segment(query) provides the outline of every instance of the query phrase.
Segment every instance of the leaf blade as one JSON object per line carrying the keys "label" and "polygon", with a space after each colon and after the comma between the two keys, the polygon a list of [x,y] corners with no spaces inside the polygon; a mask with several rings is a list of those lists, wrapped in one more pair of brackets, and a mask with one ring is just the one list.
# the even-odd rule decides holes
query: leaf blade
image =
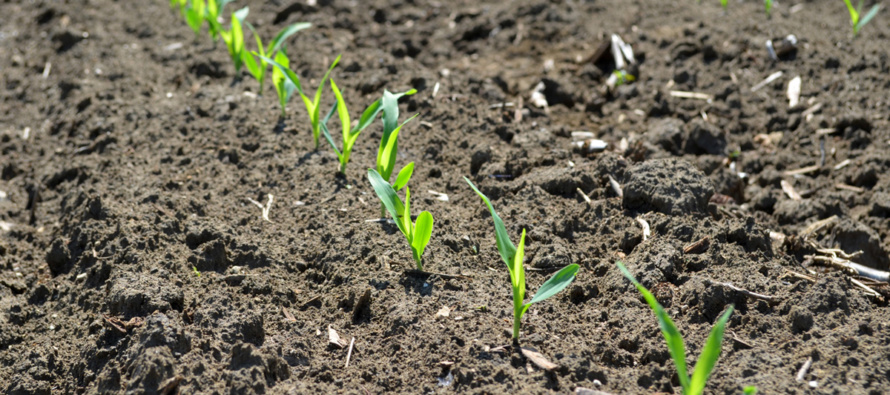
{"label": "leaf blade", "polygon": [[690,381],[690,387],[689,392],[693,394],[701,394],[704,390],[706,383],[712,372],[721,353],[721,347],[725,326],[734,309],[731,304],[727,310],[717,321],[711,331],[704,347],[694,368],[693,374]]}
{"label": "leaf blade", "polygon": [[414,166],[414,162],[410,162],[410,163],[401,169],[397,176],[396,181],[393,185],[395,190],[400,190],[407,184],[411,177],[413,173]]}
{"label": "leaf blade", "polygon": [[857,31],[866,25],[869,21],[875,17],[880,9],[880,4],[875,4],[869,11],[866,15],[861,18],[857,24]]}
{"label": "leaf blade", "polygon": [[468,178],[464,177],[465,180],[483,201],[489,210],[493,220],[495,228],[496,244],[503,261],[505,262],[511,272],[512,272],[513,268],[514,257],[516,253],[516,248],[510,239],[503,222],[494,209],[490,201]]}
{"label": "leaf blade", "polygon": [[414,236],[412,242],[412,246],[417,252],[418,257],[422,256],[424,251],[430,240],[433,228],[433,219],[432,214],[427,211],[421,212],[416,221],[414,227]]}
{"label": "leaf blade", "polygon": [[380,175],[373,169],[368,169],[368,178],[376,194],[392,217],[395,221],[397,226],[407,238],[408,235],[402,223],[399,219],[404,210],[404,206],[395,191],[388,182],[384,181]]}
{"label": "leaf blade", "polygon": [[266,54],[272,54],[278,50],[285,42],[289,37],[298,32],[312,26],[312,24],[307,22],[300,23],[295,23],[290,25],[283,29],[270,41],[267,49],[266,50]]}
{"label": "leaf blade", "polygon": [[572,264],[565,267],[555,274],[542,285],[529,303],[529,305],[535,303],[548,299],[561,291],[571,284],[580,268],[579,264]]}
{"label": "leaf blade", "polygon": [[652,293],[636,280],[622,262],[615,262],[624,276],[633,283],[638,290],[643,296],[647,303],[654,312],[659,323],[660,328],[678,372],[678,376],[683,389],[690,388],[690,379],[685,358],[685,346],[681,334],[662,306],[658,302]]}

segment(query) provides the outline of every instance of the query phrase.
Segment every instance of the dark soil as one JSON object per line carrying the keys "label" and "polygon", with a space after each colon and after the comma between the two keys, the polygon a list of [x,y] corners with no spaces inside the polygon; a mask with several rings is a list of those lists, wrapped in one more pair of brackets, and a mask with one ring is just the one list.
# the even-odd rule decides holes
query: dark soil
{"label": "dark soil", "polygon": [[[841,1],[781,2],[768,20],[759,1],[732,2],[726,14],[715,1],[406,1],[254,2],[248,19],[266,38],[293,21],[314,23],[287,43],[294,69],[312,89],[337,53],[344,58],[333,74],[355,113],[387,90],[418,89],[419,94],[403,99],[402,115],[421,114],[402,131],[399,167],[414,160],[413,208],[433,212],[436,223],[424,266],[432,275],[408,274],[414,263],[404,239],[393,225],[377,222],[380,207],[364,173],[373,166],[381,129],[379,120],[359,139],[346,178],[336,176],[337,158],[327,146],[315,152],[302,105],[296,98],[281,121],[271,86],[258,98],[256,81],[234,73],[224,46],[194,35],[165,1],[37,1],[0,2],[0,222],[0,392],[11,394],[90,393],[427,393],[438,392],[517,393],[574,392],[578,386],[615,393],[680,392],[678,379],[653,314],[614,264],[619,258],[663,302],[683,333],[693,364],[715,319],[731,304],[736,305],[709,388],[714,393],[736,393],[753,384],[763,393],[880,394],[890,392],[890,315],[885,304],[886,286],[871,284],[883,297],[869,295],[846,273],[812,264],[813,245],[864,252],[854,260],[884,271],[890,267],[890,68],[887,13],[883,12],[854,39]],[[461,177],[470,177],[493,201],[513,237],[528,229],[528,288],[533,292],[554,270],[576,261],[582,268],[573,286],[532,309],[523,320],[521,345],[537,349],[559,368],[544,372],[510,347],[511,297],[508,275],[495,249],[491,218]],[[637,81],[607,93],[602,87],[611,70],[608,58],[593,65],[591,55],[614,32],[631,44],[640,62]],[[611,144],[605,152],[588,154],[573,147],[572,131],[589,131]],[[772,62],[763,43],[792,33],[800,39],[797,51]],[[788,81],[802,77],[802,104],[790,109],[785,92]],[[347,368],[347,349],[328,344],[328,327],[355,345]],[[530,106],[532,89],[543,80],[549,109]],[[269,223],[248,199],[265,203],[268,193],[274,196]],[[707,93],[712,101],[671,97],[671,90]],[[777,70],[785,75],[754,93],[750,88]],[[806,226],[834,216],[838,219],[802,238]],[[772,302],[751,298],[723,283],[772,297]],[[782,190],[784,180],[803,197],[796,201]],[[813,362],[800,383],[794,378],[808,358]],[[644,241],[640,218],[648,223],[652,234]],[[623,186],[623,199],[617,196],[609,177]],[[785,172],[814,165],[812,171],[796,175]],[[444,202],[429,190],[448,194]]]}

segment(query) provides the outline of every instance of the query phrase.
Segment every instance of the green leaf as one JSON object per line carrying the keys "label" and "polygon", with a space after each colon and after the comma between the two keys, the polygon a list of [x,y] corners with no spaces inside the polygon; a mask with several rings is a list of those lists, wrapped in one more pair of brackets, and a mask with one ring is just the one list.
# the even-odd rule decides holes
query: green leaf
{"label": "green leaf", "polygon": [[875,4],[869,11],[857,24],[857,28],[855,29],[857,32],[863,27],[872,19],[875,17],[880,9],[880,4]]}
{"label": "green leaf", "polygon": [[242,61],[248,71],[257,81],[261,81],[262,77],[261,74],[260,65],[257,64],[255,58],[251,53],[247,51],[242,51]]}
{"label": "green leaf", "polygon": [[228,47],[230,55],[235,66],[236,74],[239,72],[242,65],[242,54],[244,47],[242,24],[243,19],[247,16],[249,10],[248,6],[232,13],[231,26],[230,31],[225,35],[229,38],[224,37]]}
{"label": "green leaf", "polygon": [[358,123],[355,128],[351,130],[352,135],[356,136],[362,131],[370,125],[381,111],[380,100],[377,100],[367,107],[360,118]]}
{"label": "green leaf", "polygon": [[[284,65],[266,56],[258,56],[279,71],[282,75],[294,85],[294,89],[303,96],[303,93],[299,78],[289,67],[290,64]],[[276,60],[278,57],[276,54]],[[278,52],[281,53],[282,51]]]}
{"label": "green leaf", "polygon": [[389,132],[393,131],[397,124],[399,113],[398,100],[403,96],[416,94],[416,89],[412,89],[403,93],[393,94],[385,89],[383,97],[381,100],[384,114],[383,116],[384,130],[384,140]]}
{"label": "green leaf", "polygon": [[412,243],[411,241],[412,246],[417,252],[418,257],[422,256],[424,251],[430,240],[433,227],[433,216],[427,211],[423,211],[418,217],[414,226],[414,233]]}
{"label": "green leaf", "polygon": [[686,389],[690,387],[690,380],[685,359],[685,348],[682,337],[676,326],[663,308],[652,294],[643,286],[639,283],[627,269],[622,262],[618,261],[616,264],[625,277],[632,282],[643,296],[647,303],[654,312],[659,323],[660,329],[665,339],[671,356],[677,369],[679,378],[682,388]]}
{"label": "green leaf", "polygon": [[[216,0],[208,0],[206,10],[207,8],[207,15],[210,16],[218,16],[219,10],[218,4]],[[171,3],[172,5],[172,0]]]}
{"label": "green leaf", "polygon": [[269,44],[269,46],[266,50],[266,54],[274,54],[285,42],[290,36],[306,28],[311,27],[311,23],[295,23],[288,26],[277,34]]}
{"label": "green leaf", "polygon": [[399,114],[398,105],[398,100],[401,96],[416,94],[416,90],[413,89],[399,94],[393,94],[385,89],[381,102],[381,111],[383,111],[383,121],[384,127],[380,145],[379,144],[377,159],[377,169],[386,180],[389,180],[395,166],[396,156],[398,145],[398,133],[401,128],[407,121],[403,122],[401,126],[396,126]]}
{"label": "green leaf", "polygon": [[502,259],[506,264],[511,272],[514,270],[513,267],[514,258],[516,254],[516,248],[511,241],[508,235],[503,222],[499,216],[498,216],[488,198],[477,189],[477,188],[468,178],[464,177],[466,181],[477,194],[484,202],[488,208],[492,217],[494,224],[496,233],[495,234],[497,247]]}
{"label": "green leaf", "polygon": [[343,154],[337,147],[329,131],[325,122],[321,122],[320,125],[323,137],[328,141],[334,151],[340,160],[342,165]]}
{"label": "green leaf", "polygon": [[528,304],[536,303],[545,300],[561,291],[565,288],[572,282],[580,268],[579,264],[572,264],[565,267],[555,274],[542,285],[532,299]]}
{"label": "green leaf", "polygon": [[[295,86],[288,77],[287,79],[280,69],[276,67],[277,68],[273,68],[272,80],[279,98],[279,103],[282,115],[283,117],[285,114],[285,108],[286,104],[290,99],[295,89]],[[283,47],[275,56],[276,64],[282,65],[285,68],[289,68],[289,60]]]}
{"label": "green leaf", "polygon": [[743,388],[743,394],[746,395],[756,395],[757,391],[757,387],[755,386],[747,386]]}
{"label": "green leaf", "polygon": [[377,163],[377,169],[381,174],[384,179],[388,181],[394,169],[395,165],[397,148],[398,148],[398,131],[396,131],[389,135],[389,139],[384,144],[383,139],[378,150]]}
{"label": "green leaf", "polygon": [[351,123],[346,104],[338,87],[333,79],[330,79],[331,88],[336,98],[336,102],[337,112],[340,119],[344,144],[350,136],[350,131]]}
{"label": "green leaf", "polygon": [[844,0],[849,12],[851,20],[851,24],[854,26],[854,31],[857,30],[856,27],[858,23],[859,19],[859,15],[857,10],[855,9],[850,0]]}
{"label": "green leaf", "polygon": [[[312,102],[316,108],[315,109],[317,113],[318,109],[317,108],[321,98],[323,88],[331,73],[338,63],[342,55],[338,55],[325,74],[321,80],[315,96]],[[317,120],[317,114],[316,117]]]}
{"label": "green leaf", "polygon": [[[413,223],[412,223],[410,215],[410,189],[406,187],[406,198],[405,198],[402,216],[397,219],[403,223],[403,227],[407,230],[407,235],[409,243],[413,243],[414,235]],[[397,217],[393,217],[394,219]]]}
{"label": "green leaf", "polygon": [[233,20],[238,20],[239,24],[243,24],[244,19],[245,20],[249,13],[249,7],[245,6],[245,7],[234,12],[233,12],[232,16]]}
{"label": "green leaf", "polygon": [[525,292],[525,279],[523,262],[524,260],[524,249],[526,230],[522,229],[521,237],[514,256],[513,265],[513,269],[511,272],[512,285],[515,289],[519,289],[520,301],[521,303],[524,299]]}
{"label": "green leaf", "polygon": [[404,211],[404,205],[390,184],[384,180],[374,169],[368,169],[368,178],[375,192],[396,223],[398,227],[406,237],[410,237],[400,219]]}
{"label": "green leaf", "polygon": [[414,162],[410,162],[410,163],[400,170],[397,176],[396,181],[393,185],[395,190],[400,190],[407,184],[411,177],[413,173],[414,166]]}
{"label": "green leaf", "polygon": [[706,383],[721,353],[721,345],[724,332],[725,326],[734,309],[731,304],[720,318],[712,329],[704,347],[695,366],[693,374],[691,378],[689,390],[687,392],[691,394],[699,394],[703,393]]}
{"label": "green leaf", "polygon": [[205,14],[206,4],[204,0],[192,0],[186,12],[186,19],[187,23],[193,31],[197,34],[200,32],[202,26],[205,19]]}

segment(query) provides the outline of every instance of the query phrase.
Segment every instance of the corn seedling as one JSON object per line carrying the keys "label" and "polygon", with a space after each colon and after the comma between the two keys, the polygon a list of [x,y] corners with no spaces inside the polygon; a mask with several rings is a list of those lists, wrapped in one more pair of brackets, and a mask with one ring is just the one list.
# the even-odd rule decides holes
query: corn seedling
{"label": "corn seedling", "polygon": [[771,10],[773,6],[773,0],[764,0],[764,6],[767,17],[770,17],[771,15]]}
{"label": "corn seedling", "polygon": [[288,38],[299,31],[311,26],[311,23],[295,23],[288,26],[279,32],[268,45],[268,47],[264,48],[262,41],[253,26],[249,23],[245,23],[254,35],[258,50],[258,60],[250,51],[242,51],[242,60],[245,66],[250,73],[258,81],[259,85],[258,95],[262,95],[264,86],[266,72],[268,67],[268,62],[263,57],[275,58],[276,54]]}
{"label": "corn seedling", "polygon": [[729,306],[726,311],[717,321],[712,329],[700,356],[694,368],[693,374],[690,378],[687,371],[685,347],[681,334],[665,310],[658,302],[652,293],[639,283],[619,260],[616,264],[625,277],[635,285],[655,314],[661,331],[667,344],[669,352],[676,367],[683,395],[699,395],[703,393],[707,381],[721,352],[721,344],[726,323],[733,311],[733,305]]}
{"label": "corn seedling", "polygon": [[[273,67],[272,74],[272,81],[277,93],[281,112],[281,116],[283,119],[286,115],[285,111],[286,105],[296,88],[296,87],[290,79],[286,78],[285,74],[277,67]],[[285,68],[289,68],[289,60],[284,47],[282,47],[275,55],[274,61]]]}
{"label": "corn seedling", "polygon": [[[381,102],[383,129],[383,133],[378,151],[376,163],[376,170],[388,183],[395,168],[395,164],[398,148],[398,136],[401,129],[406,123],[417,116],[416,114],[401,124],[398,124],[398,118],[399,114],[398,103],[399,98],[405,95],[413,95],[417,91],[413,89],[400,94],[393,94],[385,89]],[[399,171],[395,181],[392,185],[397,191],[403,188],[408,182],[413,174],[414,162],[411,162]],[[381,217],[385,217],[385,207],[381,205]]]}
{"label": "corn seedling", "polygon": [[286,79],[290,81],[294,86],[295,90],[299,93],[304,103],[306,109],[309,116],[315,148],[319,148],[321,129],[320,104],[321,96],[325,84],[334,68],[340,60],[339,54],[324,75],[315,94],[314,98],[310,99],[304,92],[300,83],[299,77],[288,67],[282,65],[274,60],[264,56],[259,57],[264,60],[280,71]]}
{"label": "corn seedling", "polygon": [[728,0],[720,0],[722,8],[725,10],[729,9],[728,8]]}
{"label": "corn seedling", "polygon": [[188,7],[185,11],[185,18],[188,25],[195,33],[196,39],[199,34],[205,18],[206,8],[205,0],[191,0]]}
{"label": "corn seedling", "polygon": [[472,182],[465,177],[464,179],[484,202],[491,214],[495,228],[496,245],[502,259],[508,267],[513,293],[514,314],[513,335],[514,342],[518,342],[520,331],[521,318],[532,304],[545,300],[556,294],[565,288],[571,283],[579,269],[579,264],[571,264],[562,269],[545,282],[528,303],[524,303],[526,286],[523,262],[524,258],[524,248],[526,232],[523,228],[518,247],[514,246],[508,235],[503,222],[494,209],[488,198],[478,190]]}
{"label": "corn seedling", "polygon": [[860,19],[859,11],[861,11],[864,7],[864,0],[860,0],[858,10],[854,8],[850,0],[844,0],[850,15],[854,36],[858,35],[859,31],[872,19],[875,17],[880,8],[879,4],[874,5],[865,16]]}
{"label": "corn seedling", "polygon": [[249,12],[249,8],[245,7],[232,13],[231,18],[231,28],[227,31],[220,31],[220,35],[227,46],[229,53],[234,65],[236,77],[240,71],[243,62],[244,42],[242,25]]}
{"label": "corn seedling", "polygon": [[397,226],[406,238],[412,250],[412,254],[418,270],[423,271],[422,256],[430,240],[433,227],[433,216],[427,211],[423,211],[417,217],[416,222],[412,223],[410,212],[410,189],[406,187],[406,196],[403,204],[396,192],[388,182],[384,180],[376,170],[368,169],[368,178],[376,194],[392,216]]}
{"label": "corn seedling", "polygon": [[[341,92],[332,78],[329,82],[336,99],[336,104],[326,116],[321,123],[321,128],[324,136],[336,153],[340,161],[339,172],[345,175],[346,168],[348,164],[353,146],[361,132],[371,124],[380,112],[380,100],[375,101],[365,109],[355,127],[351,127],[351,122],[346,103],[342,96]],[[342,151],[338,149],[327,127],[327,123],[332,116],[335,109],[339,117],[342,128]]]}
{"label": "corn seedling", "polygon": [[[205,18],[208,23],[208,27],[209,33],[213,41],[216,41],[223,30],[219,21],[219,16],[226,5],[234,0],[208,0],[207,3]],[[179,0],[172,0],[177,1]]]}

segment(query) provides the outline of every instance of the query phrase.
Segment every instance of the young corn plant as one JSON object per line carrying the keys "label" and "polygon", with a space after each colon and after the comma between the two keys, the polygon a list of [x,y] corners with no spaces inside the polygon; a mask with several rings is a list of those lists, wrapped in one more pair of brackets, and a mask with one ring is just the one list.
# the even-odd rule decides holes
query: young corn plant
{"label": "young corn plant", "polygon": [[[393,94],[385,89],[381,102],[383,129],[383,133],[378,151],[376,163],[376,170],[388,183],[395,168],[395,164],[398,148],[398,136],[401,129],[405,124],[416,117],[416,114],[402,123],[398,125],[398,118],[399,114],[398,103],[399,98],[406,95],[413,95],[417,91],[413,89],[400,94]],[[413,174],[414,162],[411,162],[399,171],[395,181],[392,185],[397,191],[403,188],[408,182]],[[381,218],[385,217],[385,207],[381,204]]]}
{"label": "young corn plant", "polygon": [[[278,96],[282,120],[286,115],[286,104],[290,99],[296,89],[296,87],[290,79],[286,78],[285,74],[277,67],[273,67],[272,72],[272,82]],[[274,61],[285,68],[289,68],[289,59],[283,46],[275,55]]]}
{"label": "young corn plant", "polygon": [[305,93],[300,83],[299,77],[288,67],[266,56],[259,56],[264,60],[280,71],[283,75],[285,79],[289,80],[293,85],[295,90],[299,93],[303,101],[309,117],[312,130],[312,134],[316,151],[319,147],[321,130],[320,102],[323,89],[332,71],[336,66],[340,59],[339,54],[323,76],[315,95],[311,100]]}
{"label": "young corn plant", "polygon": [[771,17],[771,10],[773,6],[773,0],[764,0],[764,6],[767,17]]}
{"label": "young corn plant", "polygon": [[229,53],[235,68],[236,79],[240,72],[243,62],[244,42],[242,25],[249,12],[249,8],[245,7],[232,13],[231,20],[231,26],[229,30],[225,31],[220,31],[220,35],[227,46]]}
{"label": "young corn plant", "polygon": [[619,260],[616,264],[625,277],[635,285],[655,314],[678,373],[683,395],[701,395],[704,391],[706,383],[721,353],[721,344],[726,323],[733,311],[733,305],[729,306],[726,311],[717,321],[712,329],[700,356],[694,368],[693,374],[690,378],[687,371],[685,347],[681,334],[665,310],[658,302],[652,293],[639,283]]}
{"label": "young corn plant", "polygon": [[[327,115],[321,123],[321,128],[324,136],[334,150],[340,161],[339,172],[344,175],[351,155],[352,149],[360,133],[371,124],[380,112],[380,100],[375,101],[365,109],[355,127],[351,127],[351,122],[346,103],[342,96],[341,92],[333,79],[330,79],[330,85],[336,99],[336,104]],[[327,127],[327,123],[333,114],[335,109],[339,117],[342,128],[342,151],[338,149]]]}
{"label": "young corn plant", "polygon": [[433,226],[433,216],[427,211],[421,212],[417,217],[416,222],[412,223],[410,212],[410,189],[406,188],[406,196],[403,204],[391,185],[374,169],[368,169],[368,178],[376,194],[392,216],[397,226],[406,238],[412,250],[413,257],[418,271],[423,271],[422,255],[431,238]]}
{"label": "young corn plant", "polygon": [[544,283],[528,303],[524,303],[526,290],[524,267],[523,268],[525,236],[527,232],[523,229],[518,247],[514,245],[510,239],[503,222],[494,209],[488,198],[478,190],[470,180],[464,177],[468,184],[484,202],[491,214],[495,228],[496,245],[502,259],[506,264],[510,275],[513,294],[514,310],[513,341],[518,343],[521,319],[532,304],[545,300],[556,294],[568,286],[575,277],[579,269],[579,264],[571,264],[560,270]]}
{"label": "young corn plant", "polygon": [[189,6],[185,11],[185,18],[188,25],[195,33],[196,39],[199,34],[205,19],[206,9],[206,5],[205,0],[190,0]]}
{"label": "young corn plant", "polygon": [[[226,5],[234,0],[208,0],[207,4],[205,17],[208,24],[208,28],[211,39],[215,42],[217,41],[222,31],[222,27],[219,21],[219,16]],[[184,0],[171,0],[171,4],[174,1],[186,1]]]}
{"label": "young corn plant", "polygon": [[859,13],[864,7],[864,0],[860,0],[858,10],[854,8],[850,0],[844,0],[850,15],[854,36],[858,35],[859,31],[872,19],[874,18],[880,9],[880,4],[875,4],[868,12],[865,16],[860,19],[860,15]]}
{"label": "young corn plant", "polygon": [[311,26],[311,23],[295,23],[286,27],[279,32],[268,45],[268,47],[264,48],[262,41],[253,26],[249,23],[245,23],[253,34],[258,48],[256,59],[254,54],[248,51],[242,51],[242,60],[249,73],[258,81],[259,85],[258,95],[262,95],[265,83],[265,77],[268,66],[268,62],[262,58],[274,58],[281,47],[289,37],[298,32]]}

